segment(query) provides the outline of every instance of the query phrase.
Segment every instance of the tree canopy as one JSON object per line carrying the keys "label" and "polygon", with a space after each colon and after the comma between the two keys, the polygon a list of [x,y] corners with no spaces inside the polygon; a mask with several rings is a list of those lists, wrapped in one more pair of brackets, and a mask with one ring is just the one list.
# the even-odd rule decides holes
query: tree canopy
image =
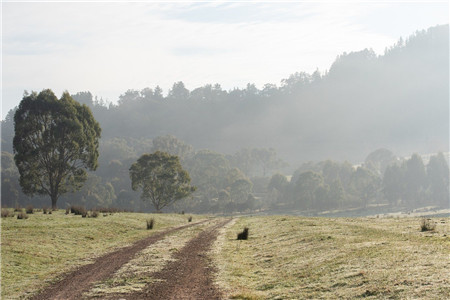
{"label": "tree canopy", "polygon": [[195,191],[195,187],[190,185],[190,177],[187,171],[182,168],[178,156],[168,154],[157,150],[154,154],[143,154],[130,168],[130,176],[132,183],[132,190],[142,189],[141,199],[150,199],[157,212],[161,212],[163,208],[174,203],[176,201],[186,197]]}
{"label": "tree canopy", "polygon": [[35,194],[50,195],[52,207],[56,208],[57,200],[61,194],[80,189],[87,176],[86,169],[93,170],[97,169],[98,150],[101,131],[100,125],[94,118],[89,108],[85,105],[80,105],[66,91],[59,100],[51,90],[47,89],[38,94],[34,92],[24,96],[14,116],[15,128],[15,135],[13,141],[14,158],[20,175],[20,185],[24,193],[31,196]]}

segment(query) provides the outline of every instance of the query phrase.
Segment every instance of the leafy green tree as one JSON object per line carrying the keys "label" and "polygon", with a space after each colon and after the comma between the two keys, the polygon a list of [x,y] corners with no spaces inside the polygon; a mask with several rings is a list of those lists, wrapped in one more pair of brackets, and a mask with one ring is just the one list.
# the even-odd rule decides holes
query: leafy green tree
{"label": "leafy green tree", "polygon": [[13,142],[14,158],[20,174],[20,184],[24,193],[31,196],[35,194],[50,195],[52,208],[56,208],[57,201],[61,194],[80,189],[87,176],[86,169],[93,170],[97,169],[98,150],[101,131],[99,124],[94,118],[89,108],[85,105],[81,105],[72,98],[66,91],[59,101],[52,91],[48,89],[38,93],[34,92],[24,96],[14,116],[15,126],[15,134]]}
{"label": "leafy green tree", "polygon": [[190,90],[186,89],[184,83],[181,81],[174,83],[172,89],[169,90],[167,98],[169,99],[178,100],[187,100],[189,97],[190,92],[188,91]]}
{"label": "leafy green tree", "polygon": [[131,166],[130,171],[131,184],[133,190],[142,189],[141,199],[150,199],[157,212],[161,212],[163,208],[177,201],[190,195],[195,191],[195,187],[190,185],[191,180],[188,172],[183,169],[181,165],[178,157],[161,151],[158,151],[152,154],[144,154]]}
{"label": "leafy green tree", "polygon": [[175,136],[171,135],[164,136],[160,136],[155,138],[153,142],[152,152],[160,151],[168,153],[172,155],[178,156],[182,162],[187,158],[191,157],[193,155],[194,151],[193,147],[176,138]]}
{"label": "leafy green tree", "polygon": [[399,166],[395,164],[387,167],[384,173],[382,185],[383,185],[383,192],[385,197],[391,205],[396,205],[402,198],[404,191],[404,169]]}
{"label": "leafy green tree", "polygon": [[269,191],[276,190],[279,192],[283,193],[288,185],[289,183],[286,176],[283,175],[279,173],[275,173],[271,178],[267,187]]}
{"label": "leafy green tree", "polygon": [[449,207],[450,203],[449,188],[449,168],[444,156],[441,152],[437,155],[431,157],[429,162],[427,166],[427,174],[429,185],[431,201],[434,204],[440,205],[442,207]]}
{"label": "leafy green tree", "polygon": [[393,163],[397,160],[396,156],[389,150],[381,148],[374,151],[369,154],[365,160],[365,164],[368,168],[377,173],[380,175],[383,175],[387,167]]}
{"label": "leafy green tree", "polygon": [[293,197],[294,205],[301,209],[309,209],[313,208],[316,204],[315,205],[316,196],[315,192],[317,188],[318,188],[324,184],[323,178],[320,174],[310,171],[306,171],[308,172],[301,173],[294,184],[294,193]]}
{"label": "leafy green tree", "polygon": [[247,179],[239,179],[232,183],[230,187],[230,192],[231,200],[235,202],[240,202],[240,203],[244,202],[248,199],[248,195],[251,193],[253,185],[251,181]]}
{"label": "leafy green tree", "polygon": [[352,185],[353,191],[359,198],[361,200],[364,207],[367,207],[367,205],[371,199],[375,198],[380,187],[381,181],[377,175],[371,171],[363,167],[358,167],[356,171],[354,172],[352,181]]}
{"label": "leafy green tree", "polygon": [[412,207],[418,207],[423,199],[424,197],[424,192],[427,187],[427,177],[425,167],[423,163],[422,158],[417,154],[413,154],[411,158],[406,161],[405,182],[405,198],[409,203]]}

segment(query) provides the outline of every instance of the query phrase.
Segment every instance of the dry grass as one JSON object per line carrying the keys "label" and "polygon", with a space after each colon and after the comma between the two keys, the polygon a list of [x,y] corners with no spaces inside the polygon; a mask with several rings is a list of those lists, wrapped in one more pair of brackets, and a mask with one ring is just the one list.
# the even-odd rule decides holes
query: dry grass
{"label": "dry grass", "polygon": [[[217,241],[212,255],[217,263],[219,271],[217,281],[230,299],[287,299],[322,298],[326,299],[383,298],[401,299],[410,298],[433,299],[450,299],[450,218],[438,218],[433,220],[437,224],[434,232],[420,232],[420,218],[360,218],[354,219],[340,218],[334,219],[273,216],[241,218],[224,230]],[[243,227],[249,227],[252,233],[247,241],[236,241],[236,235]]]}
{"label": "dry grass", "polygon": [[[135,213],[116,213],[107,217],[83,218],[71,214],[65,215],[65,210],[59,210],[50,215],[46,214],[33,214],[26,220],[18,220],[14,218],[2,218],[1,229],[1,299],[19,299],[28,297],[66,272],[92,261],[92,259],[120,247],[128,245],[137,240],[166,229],[170,227],[184,225],[186,221],[185,217],[177,214],[159,214],[155,215]],[[156,219],[154,230],[150,232],[146,230],[145,220],[151,217]]]}

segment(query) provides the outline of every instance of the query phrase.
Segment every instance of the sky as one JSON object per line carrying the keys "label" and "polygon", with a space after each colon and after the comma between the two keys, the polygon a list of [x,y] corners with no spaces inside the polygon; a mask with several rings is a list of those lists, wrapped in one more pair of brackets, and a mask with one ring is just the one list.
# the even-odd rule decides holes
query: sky
{"label": "sky", "polygon": [[19,104],[25,91],[40,91],[49,87],[59,96],[66,90],[73,94],[83,91],[89,91],[100,99],[114,103],[129,89],[139,90],[160,85],[165,95],[175,82],[182,81],[189,90],[208,84],[219,83],[223,89],[243,88],[250,82],[260,88],[267,83],[280,85],[281,80],[296,72],[326,72],[339,54],[371,48],[380,55],[401,37],[405,38],[417,31],[449,22],[449,1],[233,1],[138,1],[134,2],[116,1],[28,1],[24,2],[3,0],[1,4],[2,43],[1,48],[1,72],[2,119],[14,107]]}

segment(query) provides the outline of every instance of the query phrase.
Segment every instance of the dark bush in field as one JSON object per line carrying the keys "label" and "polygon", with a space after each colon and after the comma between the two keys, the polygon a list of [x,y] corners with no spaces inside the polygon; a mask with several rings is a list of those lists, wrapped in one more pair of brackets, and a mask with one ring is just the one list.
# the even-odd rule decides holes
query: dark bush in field
{"label": "dark bush in field", "polygon": [[47,214],[48,210],[48,208],[47,207],[43,207],[42,212],[43,210],[43,214]]}
{"label": "dark bush in field", "polygon": [[21,206],[17,206],[14,208],[14,212],[22,212],[22,210],[23,210]]}
{"label": "dark bush in field", "polygon": [[[1,217],[3,218],[11,216],[11,214],[10,210],[6,209],[7,208],[2,208],[1,211]],[[12,215],[13,217],[13,214]]]}
{"label": "dark bush in field", "polygon": [[99,214],[96,210],[93,210],[90,215],[89,217],[96,218],[100,215]]}
{"label": "dark bush in field", "polygon": [[71,213],[74,213],[76,215],[80,215],[87,214],[87,209],[86,211],[85,207],[79,206],[71,206],[70,209]]}
{"label": "dark bush in field", "polygon": [[237,240],[246,240],[248,239],[249,229],[250,228],[245,227],[243,231],[244,232],[238,233],[237,238]]}
{"label": "dark bush in field", "polygon": [[81,213],[81,215],[84,219],[85,218],[88,216],[88,213],[85,209],[85,211]]}
{"label": "dark bush in field", "polygon": [[431,219],[427,219],[423,218],[421,222],[421,223],[420,227],[422,232],[429,231],[434,231],[436,227],[436,225]]}
{"label": "dark bush in field", "polygon": [[23,212],[19,212],[17,216],[17,219],[28,219],[28,215],[27,214]]}
{"label": "dark bush in field", "polygon": [[33,206],[32,205],[28,205],[26,208],[26,213],[29,214],[33,214],[34,212]]}
{"label": "dark bush in field", "polygon": [[188,219],[188,222],[191,222],[192,221],[192,217],[191,215]]}
{"label": "dark bush in field", "polygon": [[147,230],[153,229],[154,224],[155,222],[153,218],[150,218],[152,219],[146,221],[147,225]]}
{"label": "dark bush in field", "polygon": [[122,209],[114,207],[96,207],[95,210],[102,213],[111,213],[126,212],[127,210]]}
{"label": "dark bush in field", "polygon": [[66,208],[65,214],[68,215],[70,213],[71,209],[70,208]]}

